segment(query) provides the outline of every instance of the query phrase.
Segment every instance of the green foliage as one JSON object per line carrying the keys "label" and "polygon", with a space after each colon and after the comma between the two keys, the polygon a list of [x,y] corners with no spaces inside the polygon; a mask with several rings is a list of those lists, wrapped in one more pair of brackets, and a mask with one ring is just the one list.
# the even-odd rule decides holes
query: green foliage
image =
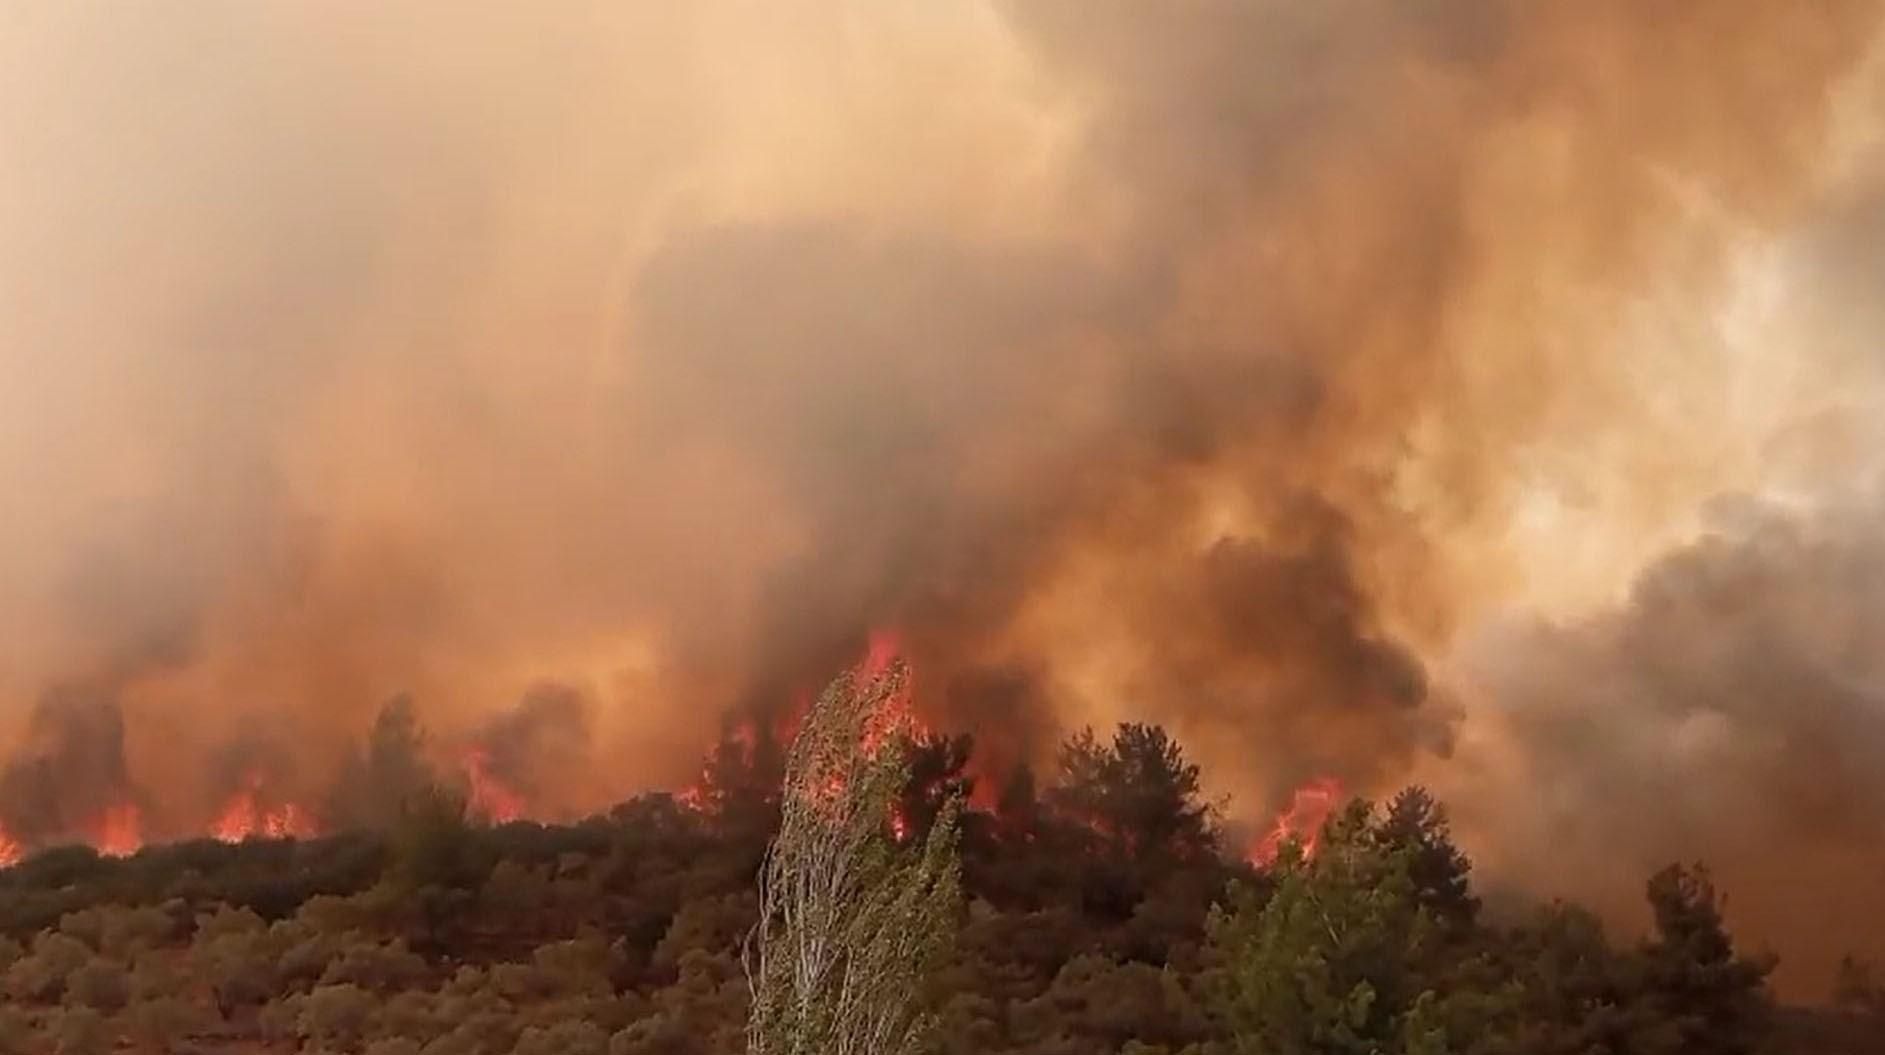
{"label": "green foliage", "polygon": [[1118,727],[1109,746],[1100,743],[1089,728],[1064,743],[1058,757],[1058,780],[1045,798],[1053,809],[1128,853],[1144,858],[1195,860],[1214,851],[1219,839],[1211,807],[1200,799],[1200,768],[1186,760],[1183,749],[1160,727],[1127,722]]}
{"label": "green foliage", "polygon": [[610,1034],[591,1022],[571,1020],[548,1026],[535,1026],[524,1029],[513,1049],[513,1055],[609,1055]]}
{"label": "green foliage", "polygon": [[751,1055],[896,1055],[917,1051],[930,1022],[913,1005],[920,987],[947,950],[959,903],[959,868],[956,853],[959,802],[949,800],[919,847],[899,848],[888,830],[898,797],[909,783],[907,723],[898,720],[908,672],[897,662],[883,676],[837,678],[811,708],[791,749],[780,803],[781,823],[762,871],[760,921],[748,948],[747,971],[753,997],[746,1039]]}
{"label": "green foliage", "polygon": [[1445,808],[1422,787],[1409,787],[1390,800],[1377,831],[1386,844],[1406,850],[1406,870],[1419,904],[1444,925],[1458,929],[1470,928],[1475,922],[1481,904],[1470,892],[1470,861],[1452,842]]}
{"label": "green foliage", "polygon": [[309,1042],[331,1050],[350,1050],[359,1044],[371,1023],[377,1003],[369,992],[351,983],[315,987],[301,1004],[295,1032]]}
{"label": "green foliage", "polygon": [[94,960],[73,971],[67,981],[65,999],[68,1004],[87,1007],[109,1014],[122,1009],[130,997],[129,977],[126,970],[116,962],[105,960]]}
{"label": "green foliage", "polygon": [[1424,984],[1439,951],[1440,935],[1409,874],[1411,848],[1391,842],[1373,825],[1370,804],[1358,801],[1329,821],[1314,860],[1304,860],[1298,847],[1286,847],[1277,864],[1275,891],[1262,903],[1246,887],[1237,892],[1232,909],[1213,918],[1210,937],[1225,966],[1219,997],[1220,1013],[1233,1029],[1236,1051],[1250,1055],[1304,1055],[1315,1052],[1363,1053],[1415,1046],[1432,1048],[1435,1012]]}
{"label": "green foliage", "polygon": [[80,1006],[65,1008],[53,1014],[49,1022],[49,1029],[54,1055],[106,1055],[113,1047],[113,1038],[109,1024],[104,1016],[93,1008]]}
{"label": "green foliage", "polygon": [[401,893],[409,895],[427,888],[468,889],[480,882],[489,870],[482,861],[463,796],[439,785],[409,792],[393,826],[391,845],[393,856],[391,874]]}
{"label": "green foliage", "polygon": [[7,992],[16,999],[28,1001],[54,1001],[63,996],[70,975],[91,960],[91,950],[80,941],[66,934],[57,932],[43,932],[34,939],[30,953],[14,962],[6,973]]}
{"label": "green foliage", "polygon": [[1647,986],[1663,1009],[1674,1019],[1681,1051],[1695,1055],[1741,1055],[1761,1050],[1771,1024],[1771,1008],[1764,982],[1776,963],[1771,957],[1750,958],[1737,955],[1723,922],[1720,899],[1705,868],[1672,865],[1649,879],[1647,891],[1655,922],[1655,936],[1643,949]]}
{"label": "green foliage", "polygon": [[321,986],[352,984],[373,992],[388,993],[417,984],[427,976],[426,964],[410,951],[402,939],[389,942],[357,942],[346,947],[328,962],[319,979]]}
{"label": "green foliage", "polygon": [[197,1008],[181,998],[173,996],[162,996],[134,1001],[120,1016],[125,1031],[135,1046],[146,1052],[165,1053],[173,1050],[177,1038],[189,1035],[201,1025],[202,1017]]}
{"label": "green foliage", "polygon": [[[1590,912],[1559,904],[1488,923],[1439,804],[1419,789],[1339,814],[1312,860],[1291,848],[1263,872],[1209,850],[1218,838],[1194,768],[1160,730],[1128,728],[1106,740],[1080,735],[1039,783],[1023,768],[1004,779],[994,813],[954,813],[968,788],[965,738],[930,737],[852,759],[865,773],[793,815],[808,848],[851,847],[851,856],[808,856],[854,884],[826,920],[843,939],[882,943],[858,961],[871,977],[899,978],[907,1009],[935,1022],[919,1049],[929,1055],[1225,1055],[1240,1051],[1379,1051],[1396,1055],[1659,1055],[1750,1051],[1772,1016],[1763,960],[1736,952],[1706,874],[1678,868],[1649,885],[1657,928],[1644,940],[1613,944]],[[692,809],[666,794],[648,795],[580,824],[482,826],[420,809],[389,817],[378,830],[304,842],[186,843],[107,861],[86,850],[48,851],[0,875],[0,1055],[51,1055],[58,1050],[372,1052],[376,1055],[505,1055],[553,1050],[624,1055],[744,1054],[751,1004],[740,944],[761,916],[751,879],[783,814],[776,745],[729,737],[719,798]],[[1763,1049],[1781,1055],[1853,1055],[1876,1047],[1884,998],[1867,964],[1845,967],[1838,1012],[1787,1011]],[[424,743],[415,723],[395,716],[380,737],[383,761]],[[883,970],[883,955],[914,946],[935,969]],[[864,876],[906,878],[872,887]]]}

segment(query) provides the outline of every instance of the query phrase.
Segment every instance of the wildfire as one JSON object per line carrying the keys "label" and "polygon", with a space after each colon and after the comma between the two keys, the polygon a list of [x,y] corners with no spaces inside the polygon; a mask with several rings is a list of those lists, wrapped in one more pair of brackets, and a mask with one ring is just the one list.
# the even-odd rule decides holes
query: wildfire
{"label": "wildfire", "polygon": [[463,756],[462,765],[470,790],[470,807],[473,812],[495,823],[504,823],[518,819],[525,813],[525,805],[521,796],[506,785],[490,771],[488,753],[482,748],[472,748]]}
{"label": "wildfire", "polygon": [[1324,824],[1341,800],[1344,790],[1340,781],[1332,777],[1320,777],[1293,791],[1289,805],[1277,815],[1271,827],[1250,849],[1248,859],[1255,865],[1266,867],[1274,862],[1284,843],[1293,837],[1300,840],[1305,858],[1314,857]]}
{"label": "wildfire", "polygon": [[[912,707],[912,690],[907,672],[895,694],[884,700],[877,710],[868,717],[864,728],[862,745],[866,753],[874,755],[881,746],[901,733],[920,734],[923,730],[914,715]],[[879,629],[870,634],[865,657],[853,676],[858,685],[865,686],[889,673],[902,652],[901,637],[895,630]]]}
{"label": "wildfire", "polygon": [[252,838],[280,839],[308,837],[316,833],[311,816],[291,802],[271,807],[263,806],[262,779],[259,774],[250,774],[241,789],[234,794],[212,824],[210,830],[211,836],[223,842],[236,843]]}
{"label": "wildfire", "polygon": [[107,807],[92,827],[91,843],[102,856],[123,857],[134,853],[142,846],[140,810],[135,803],[122,802]]}
{"label": "wildfire", "polygon": [[0,825],[0,868],[8,868],[19,862],[23,856],[24,850],[23,846],[11,836],[4,827]]}

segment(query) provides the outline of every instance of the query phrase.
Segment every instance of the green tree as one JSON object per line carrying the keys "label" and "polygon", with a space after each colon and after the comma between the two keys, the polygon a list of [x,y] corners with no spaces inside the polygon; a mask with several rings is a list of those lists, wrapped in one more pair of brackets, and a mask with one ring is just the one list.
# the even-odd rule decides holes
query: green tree
{"label": "green tree", "polygon": [[1251,888],[1241,887],[1229,911],[1217,913],[1210,924],[1212,946],[1224,966],[1217,997],[1218,1012],[1232,1030],[1235,1050],[1246,1055],[1444,1051],[1444,1037],[1435,1037],[1435,994],[1422,985],[1440,940],[1439,928],[1422,905],[1410,873],[1411,848],[1382,841],[1372,821],[1370,805],[1359,800],[1329,821],[1315,858],[1305,861],[1298,843],[1285,844],[1273,870],[1274,893],[1261,903]]}
{"label": "green tree", "polygon": [[1721,900],[1705,867],[1671,865],[1648,880],[1647,893],[1655,923],[1655,935],[1642,949],[1646,987],[1675,1024],[1680,1040],[1679,1050],[1687,1055],[1741,1055],[1761,1050],[1771,1026],[1773,1006],[1765,981],[1775,965],[1774,958],[1739,956],[1724,925]]}
{"label": "green tree", "polygon": [[1414,886],[1417,900],[1439,920],[1458,930],[1468,929],[1475,923],[1480,904],[1470,889],[1471,862],[1452,841],[1445,807],[1420,786],[1405,788],[1389,802],[1379,826],[1380,837],[1391,846],[1404,847],[1408,853],[1408,875]]}
{"label": "green tree", "polygon": [[1200,796],[1200,768],[1187,760],[1181,747],[1162,727],[1133,723],[1120,724],[1109,744],[1102,744],[1088,728],[1064,742],[1058,754],[1056,779],[1045,799],[1058,815],[1092,831],[1135,860],[1198,861],[1216,849],[1219,840],[1211,807]]}
{"label": "green tree", "polygon": [[746,946],[745,965],[752,998],[747,1035],[749,1055],[903,1055],[917,1051],[930,1022],[915,1009],[915,996],[947,950],[958,910],[957,802],[947,803],[921,847],[902,849],[887,834],[895,797],[908,781],[907,720],[900,709],[908,673],[900,662],[879,676],[841,676],[827,688],[810,710],[789,754],[782,795],[780,829],[765,860],[760,887],[761,916]]}
{"label": "green tree", "polygon": [[431,791],[439,782],[425,755],[426,736],[411,696],[402,694],[388,701],[377,714],[362,752],[348,757],[327,808],[329,815],[347,825],[388,829],[403,817],[414,799]]}

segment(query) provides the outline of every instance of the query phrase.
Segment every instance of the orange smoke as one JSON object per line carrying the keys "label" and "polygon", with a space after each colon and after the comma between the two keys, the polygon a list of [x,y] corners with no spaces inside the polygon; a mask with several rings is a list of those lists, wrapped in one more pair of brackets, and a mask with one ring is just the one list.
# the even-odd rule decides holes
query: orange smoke
{"label": "orange smoke", "polygon": [[1334,777],[1319,777],[1295,790],[1287,807],[1277,815],[1270,829],[1252,846],[1247,855],[1248,861],[1260,867],[1267,867],[1275,861],[1283,845],[1291,839],[1299,839],[1305,859],[1315,856],[1323,827],[1329,816],[1340,802],[1344,792],[1342,783]]}

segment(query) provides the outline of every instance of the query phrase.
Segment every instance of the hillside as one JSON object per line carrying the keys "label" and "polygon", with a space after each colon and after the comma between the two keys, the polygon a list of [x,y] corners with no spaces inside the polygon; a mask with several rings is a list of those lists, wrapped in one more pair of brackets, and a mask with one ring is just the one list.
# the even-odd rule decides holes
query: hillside
{"label": "hillside", "polygon": [[[775,817],[769,766],[735,751],[691,806],[665,794],[644,796],[576,825],[477,824],[448,793],[417,797],[388,828],[302,841],[184,842],[113,860],[81,847],[45,851],[0,875],[0,960],[8,1002],[0,1013],[0,1051],[22,1053],[288,1051],[447,1055],[708,1055],[742,1051],[746,991],[737,948],[754,919],[753,878]],[[1182,751],[1159,730],[1128,725],[1110,743],[1076,738],[1038,791],[1025,774],[964,821],[964,911],[958,947],[924,998],[939,1016],[931,1050],[945,1055],[1215,1052],[1363,983],[1377,1006],[1353,1008],[1354,1037],[1330,1037],[1311,1050],[1349,1051],[1396,1000],[1398,1030],[1418,1021],[1430,1046],[1404,1050],[1494,1052],[1877,1051],[1878,990],[1852,992],[1845,1011],[1775,1011],[1761,986],[1768,966],[1731,950],[1704,873],[1672,869],[1650,883],[1660,929],[1641,943],[1612,944],[1592,916],[1563,904],[1497,923],[1484,917],[1438,806],[1416,789],[1377,809],[1358,802],[1334,816],[1310,859],[1299,839],[1286,840],[1267,869],[1229,858]],[[932,820],[944,795],[965,790],[966,740],[920,741],[891,838],[906,840]],[[1778,1048],[1752,1046],[1771,1018]]]}

